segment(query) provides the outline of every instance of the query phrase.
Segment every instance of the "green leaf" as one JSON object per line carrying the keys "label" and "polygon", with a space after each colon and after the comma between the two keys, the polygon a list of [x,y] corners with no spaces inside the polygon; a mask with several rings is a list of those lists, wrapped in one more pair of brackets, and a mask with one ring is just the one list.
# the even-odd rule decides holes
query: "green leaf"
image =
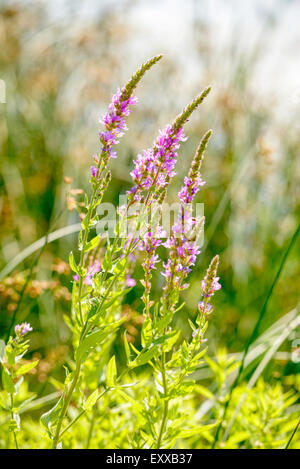
{"label": "green leaf", "polygon": [[166,328],[167,326],[172,320],[174,316],[174,311],[173,313],[172,311],[168,313],[161,319],[156,323],[155,328],[158,331],[156,332],[160,332]]}
{"label": "green leaf", "polygon": [[0,407],[4,409],[5,410],[9,410],[9,407],[7,405],[3,395],[3,391],[1,394],[0,392]]}
{"label": "green leaf", "polygon": [[111,245],[108,245],[107,248],[106,253],[104,259],[102,263],[102,267],[105,272],[107,272],[111,271],[112,268]]}
{"label": "green leaf", "polygon": [[14,394],[15,392],[15,387],[10,374],[8,370],[3,366],[2,369],[2,383],[4,390],[11,394]]}
{"label": "green leaf", "polygon": [[215,398],[215,397],[212,393],[212,392],[208,390],[208,389],[201,385],[197,384],[194,389],[196,393],[198,393],[203,396],[207,398],[207,399],[214,400]]}
{"label": "green leaf", "polygon": [[71,268],[75,273],[79,274],[79,271],[74,258],[73,252],[71,250],[69,257],[69,263]]}
{"label": "green leaf", "polygon": [[95,248],[98,244],[100,240],[100,235],[98,235],[95,237],[87,243],[84,249],[85,252],[87,252]]}
{"label": "green leaf", "polygon": [[143,365],[149,362],[156,354],[159,347],[158,345],[152,345],[149,349],[145,349],[136,357],[134,361],[129,364],[130,368],[132,368]]}
{"label": "green leaf", "polygon": [[42,425],[46,430],[50,438],[52,438],[52,428],[57,422],[59,418],[64,402],[64,396],[63,394],[55,406],[47,412],[42,415],[40,420]]}
{"label": "green leaf", "polygon": [[2,340],[0,340],[0,363],[4,363],[3,362],[5,355],[5,348],[6,346],[4,341]]}
{"label": "green leaf", "polygon": [[144,416],[144,410],[143,405],[140,404],[137,400],[133,398],[122,390],[118,389],[118,393],[127,401],[131,404],[136,413],[138,421],[138,426],[140,427],[144,426],[147,422],[147,421]]}
{"label": "green leaf", "polygon": [[16,372],[16,376],[18,376],[23,375],[27,373],[31,370],[36,367],[39,361],[40,360],[36,360],[36,361],[22,365]]}
{"label": "green leaf", "polygon": [[13,366],[15,365],[16,359],[15,353],[10,344],[9,343],[6,347],[6,356],[8,365]]}
{"label": "green leaf", "polygon": [[218,364],[207,356],[206,355],[205,360],[209,366],[214,372],[217,375],[221,374],[220,373],[220,368]]}
{"label": "green leaf", "polygon": [[82,361],[86,359],[91,351],[97,346],[107,339],[108,334],[111,334],[115,332],[126,319],[126,315],[118,321],[99,328],[95,330],[85,337],[78,347],[76,353],[76,360]]}
{"label": "green leaf", "polygon": [[89,354],[94,348],[105,340],[107,336],[107,329],[106,327],[102,327],[89,334],[80,344],[76,352],[76,359],[81,361],[87,358]]}
{"label": "green leaf", "polygon": [[177,437],[178,438],[187,438],[196,435],[201,435],[202,432],[210,430],[215,427],[217,423],[213,423],[215,424],[209,424],[209,425],[193,427],[188,429],[182,429],[179,433]]}
{"label": "green leaf", "polygon": [[183,381],[183,382],[173,388],[169,393],[169,397],[173,397],[172,398],[180,396],[185,396],[194,392],[195,388],[195,382],[193,381]]}
{"label": "green leaf", "polygon": [[127,258],[125,257],[123,257],[120,261],[116,263],[113,269],[113,272],[116,274],[114,275],[119,275],[124,272],[127,262]]}
{"label": "green leaf", "polygon": [[123,336],[123,340],[125,352],[126,357],[127,361],[127,364],[131,363],[130,362],[130,350],[127,339],[126,335],[126,331],[125,331]]}
{"label": "green leaf", "polygon": [[196,331],[196,327],[190,319],[188,319],[189,324],[192,330],[195,331]]}
{"label": "green leaf", "polygon": [[89,410],[91,410],[93,406],[94,406],[97,401],[99,394],[98,389],[97,389],[89,395],[84,404],[84,409],[88,411]]}
{"label": "green leaf", "polygon": [[169,338],[165,341],[164,347],[164,351],[167,352],[169,352],[173,347],[177,341],[180,335],[181,331],[180,330],[178,331],[172,331]]}
{"label": "green leaf", "polygon": [[[113,305],[118,299],[119,298],[127,294],[131,289],[132,288],[129,288],[124,290],[118,291],[113,293],[111,297],[104,301],[102,306],[101,307],[97,313],[98,307],[98,305],[96,309],[96,310],[92,308],[89,313],[88,315],[88,319],[94,317],[94,321],[95,320],[105,311]],[[96,316],[96,317],[93,316],[97,315]]]}
{"label": "green leaf", "polygon": [[146,318],[143,324],[142,331],[142,343],[143,347],[147,347],[151,344],[152,340],[152,322],[150,317],[146,317]]}
{"label": "green leaf", "polygon": [[118,388],[118,393],[133,406],[133,407],[138,413],[142,413],[143,409],[143,407],[137,400],[133,398],[123,391],[119,389]]}
{"label": "green leaf", "polygon": [[115,356],[112,356],[112,357],[109,362],[107,367],[106,378],[107,383],[108,387],[113,387],[115,386],[117,373]]}

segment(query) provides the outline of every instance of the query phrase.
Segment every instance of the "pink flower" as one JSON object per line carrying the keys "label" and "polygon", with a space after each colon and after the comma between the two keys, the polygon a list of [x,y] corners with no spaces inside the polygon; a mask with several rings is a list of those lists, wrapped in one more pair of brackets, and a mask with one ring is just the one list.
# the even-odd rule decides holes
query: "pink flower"
{"label": "pink flower", "polygon": [[14,329],[17,336],[23,336],[29,332],[33,330],[30,324],[25,322],[20,325],[16,325]]}
{"label": "pink flower", "polygon": [[[116,158],[117,154],[113,149],[114,145],[119,144],[119,138],[122,137],[127,128],[125,119],[130,113],[129,105],[135,105],[137,101],[136,97],[132,96],[126,100],[122,100],[122,93],[119,88],[116,93],[112,97],[108,112],[104,115],[100,121],[105,127],[104,131],[99,132],[100,142],[102,143],[101,156],[105,161],[111,158]],[[91,169],[93,178],[97,175],[98,167],[92,165]],[[93,159],[95,159],[96,163],[100,163],[98,157]]]}
{"label": "pink flower", "polygon": [[[97,260],[87,268],[87,273],[85,278],[83,282],[83,284],[88,285],[92,285],[92,280],[95,274],[101,271],[101,263]],[[76,274],[73,276],[73,280],[77,282],[81,279],[80,278],[78,274]]]}
{"label": "pink flower", "polygon": [[174,170],[178,154],[176,150],[178,150],[180,143],[186,140],[182,127],[176,130],[171,125],[167,125],[164,129],[159,131],[159,135],[152,149],[144,150],[142,154],[139,154],[134,162],[134,169],[130,173],[136,185],[128,191],[129,194],[139,192],[146,190],[148,191],[151,187],[155,187],[156,190],[165,187],[170,179],[176,174]]}
{"label": "pink flower", "polygon": [[127,287],[134,287],[136,285],[136,281],[132,278],[131,279],[130,275],[127,275],[126,279],[126,283]]}

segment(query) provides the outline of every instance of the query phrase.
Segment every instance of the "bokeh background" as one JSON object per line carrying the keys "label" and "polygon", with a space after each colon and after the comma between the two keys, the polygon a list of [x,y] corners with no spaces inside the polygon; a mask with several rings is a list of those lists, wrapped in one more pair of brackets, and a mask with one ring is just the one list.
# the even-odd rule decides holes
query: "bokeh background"
{"label": "bokeh background", "polygon": [[[139,102],[129,119],[130,130],[122,140],[117,161],[112,163],[113,179],[106,200],[117,203],[119,194],[126,191],[130,185],[129,171],[137,153],[150,146],[159,129],[172,120],[193,97],[210,84],[213,91],[185,127],[190,139],[181,148],[177,169],[178,175],[169,193],[169,201],[174,200],[202,134],[211,127],[214,133],[203,166],[203,177],[207,182],[196,201],[205,203],[206,226],[204,247],[190,279],[191,287],[183,296],[187,306],[178,320],[184,331],[187,315],[193,316],[199,296],[201,278],[212,256],[219,253],[222,289],[215,299],[215,312],[209,328],[211,355],[222,346],[233,352],[242,351],[251,333],[283,255],[300,220],[299,197],[300,167],[300,81],[299,26],[300,2],[290,0],[250,1],[226,0],[157,0],[22,1],[2,0],[0,8],[0,77],[6,83],[6,104],[0,104],[0,309],[1,336],[5,336],[11,319],[16,312],[16,321],[27,319],[33,324],[32,351],[42,358],[38,369],[39,379],[42,384],[52,369],[63,363],[68,353],[70,336],[62,318],[70,309],[71,275],[67,264],[68,252],[76,246],[76,233],[70,234],[66,227],[79,223],[78,215],[69,209],[72,202],[71,188],[88,190],[89,170],[93,155],[98,149],[99,120],[116,88],[124,83],[141,63],[153,55],[164,53],[164,59],[148,73],[136,91]],[[298,305],[300,285],[300,242],[293,247],[274,291],[261,327],[262,331]],[[130,315],[126,327],[132,341],[138,340],[141,288],[138,283],[123,309]],[[46,234],[59,230],[58,239],[30,255],[30,246]],[[287,363],[282,352],[269,370],[273,374]],[[296,332],[283,345],[282,351],[290,354],[292,340],[298,337]],[[154,294],[158,296],[162,285],[162,277],[155,275]],[[71,186],[64,182],[65,176],[73,179]]]}

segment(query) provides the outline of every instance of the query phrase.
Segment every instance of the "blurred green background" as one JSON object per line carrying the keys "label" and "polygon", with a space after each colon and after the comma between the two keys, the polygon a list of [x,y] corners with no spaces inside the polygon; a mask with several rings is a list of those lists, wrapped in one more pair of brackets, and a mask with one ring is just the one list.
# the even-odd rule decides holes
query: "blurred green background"
{"label": "blurred green background", "polygon": [[[115,0],[98,2],[58,1],[2,1],[0,9],[0,78],[6,83],[6,103],[0,104],[0,268],[3,277],[0,282],[0,329],[4,337],[25,288],[16,320],[28,319],[33,325],[32,350],[43,358],[38,370],[40,382],[68,354],[69,333],[62,316],[70,310],[71,276],[66,263],[69,251],[76,246],[76,234],[65,235],[47,245],[37,260],[30,281],[25,283],[36,254],[28,256],[11,271],[10,267],[23,250],[47,233],[79,222],[78,216],[67,209],[66,199],[71,187],[63,181],[65,177],[73,178],[72,187],[88,190],[89,170],[93,154],[98,148],[99,118],[105,110],[112,93],[125,82],[140,64],[152,55],[163,53],[165,58],[147,74],[137,91],[139,102],[129,119],[129,130],[118,149],[118,160],[112,163],[113,179],[106,199],[117,203],[119,194],[130,188],[129,170],[137,153],[150,146],[160,128],[171,121],[189,101],[207,85],[212,85],[212,92],[186,126],[188,141],[181,147],[177,177],[170,190],[169,201],[174,201],[202,134],[211,127],[214,133],[203,166],[203,178],[208,182],[197,197],[197,202],[204,202],[206,219],[205,245],[190,279],[191,287],[184,295],[187,307],[178,320],[184,331],[187,315],[194,315],[199,296],[201,279],[212,256],[219,253],[222,289],[215,299],[215,312],[209,328],[210,353],[214,354],[220,346],[226,346],[230,352],[241,351],[251,333],[285,250],[300,220],[299,197],[300,167],[299,161],[300,71],[298,19],[300,14],[299,2],[278,0],[258,2],[184,0],[178,1]],[[273,294],[261,327],[261,332],[299,303],[300,277],[300,246],[298,241],[291,252]],[[130,295],[131,306],[123,306],[131,314],[127,327],[133,341],[138,339],[141,285]],[[271,372],[285,365],[285,354],[272,364]],[[159,296],[163,278],[156,274],[154,294]],[[296,333],[281,349],[288,355],[291,350],[291,340],[300,336]]]}

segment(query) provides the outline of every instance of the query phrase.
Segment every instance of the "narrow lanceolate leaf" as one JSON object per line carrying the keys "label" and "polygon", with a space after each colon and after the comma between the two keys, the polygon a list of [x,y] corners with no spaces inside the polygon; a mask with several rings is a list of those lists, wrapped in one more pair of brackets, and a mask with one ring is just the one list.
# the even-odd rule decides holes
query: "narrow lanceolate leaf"
{"label": "narrow lanceolate leaf", "polygon": [[194,435],[201,435],[201,433],[205,432],[209,430],[210,430],[216,426],[216,423],[212,423],[214,424],[210,424],[203,426],[192,427],[188,429],[184,429],[180,430],[179,435],[178,433],[178,438],[186,438],[190,437]]}
{"label": "narrow lanceolate leaf", "polygon": [[51,439],[52,437],[52,429],[55,425],[57,422],[64,403],[64,396],[63,394],[55,406],[47,412],[42,415],[40,420],[43,427],[44,427],[48,434]]}
{"label": "narrow lanceolate leaf", "polygon": [[2,369],[2,384],[5,391],[11,394],[14,394],[15,392],[15,387],[10,374],[8,370],[3,366]]}
{"label": "narrow lanceolate leaf", "polygon": [[169,324],[172,320],[174,316],[174,312],[172,311],[168,313],[161,319],[156,323],[155,328],[158,333],[162,332]]}
{"label": "narrow lanceolate leaf", "polygon": [[89,334],[80,344],[76,352],[76,358],[81,361],[87,358],[91,351],[97,346],[104,342],[107,337],[107,327],[102,327]]}
{"label": "narrow lanceolate leaf", "polygon": [[95,237],[87,243],[84,249],[85,252],[87,252],[93,249],[98,245],[100,240],[100,236],[98,235]]}
{"label": "narrow lanceolate leaf", "polygon": [[165,352],[169,352],[173,347],[177,341],[181,333],[180,329],[179,331],[173,331],[170,335],[170,336],[166,341],[164,346],[164,350]]}
{"label": "narrow lanceolate leaf", "polygon": [[119,389],[118,388],[118,393],[133,406],[133,407],[138,413],[142,414],[143,410],[143,407],[141,403],[140,403],[129,395],[123,391]]}
{"label": "narrow lanceolate leaf", "polygon": [[151,344],[152,340],[152,322],[150,317],[146,317],[146,318],[143,324],[142,331],[142,345],[143,347],[147,347]]}
{"label": "narrow lanceolate leaf", "polygon": [[114,387],[116,383],[117,371],[116,367],[116,363],[115,356],[113,356],[110,360],[107,367],[106,378],[107,386],[110,387]]}
{"label": "narrow lanceolate leaf", "polygon": [[127,263],[127,259],[128,258],[124,257],[114,265],[113,270],[113,271],[115,275],[119,275],[123,273],[125,269]]}
{"label": "narrow lanceolate leaf", "polygon": [[127,364],[131,363],[130,362],[130,349],[128,344],[126,335],[126,331],[125,330],[123,337],[124,348],[127,361]]}
{"label": "narrow lanceolate leaf", "polygon": [[36,367],[39,361],[40,360],[36,360],[36,361],[22,365],[16,372],[16,376],[18,376],[23,375],[27,373],[31,370]]}
{"label": "narrow lanceolate leaf", "polygon": [[128,289],[115,292],[114,291],[110,298],[104,299],[103,299],[101,308],[99,299],[95,299],[94,303],[91,307],[88,314],[87,319],[92,321],[90,322],[95,323],[96,323],[99,317],[101,317],[105,311],[115,304],[115,303],[128,293],[131,289],[132,288],[128,288]]}
{"label": "narrow lanceolate leaf", "polygon": [[4,341],[2,340],[0,340],[0,363],[4,363],[3,362],[5,355],[5,348],[6,346]]}
{"label": "narrow lanceolate leaf", "polygon": [[98,328],[85,337],[85,338],[79,345],[76,352],[76,359],[81,361],[86,359],[92,350],[96,347],[102,343],[107,339],[108,335],[114,333],[126,319],[126,315],[118,321],[99,328]]}
{"label": "narrow lanceolate leaf", "polygon": [[96,404],[99,394],[98,390],[97,388],[94,392],[89,395],[84,404],[84,409],[88,411],[89,409],[90,411],[95,404]]}
{"label": "narrow lanceolate leaf", "polygon": [[134,361],[130,363],[130,367],[133,368],[139,366],[141,366],[151,361],[156,354],[158,350],[159,346],[157,345],[152,345],[149,349],[145,349],[136,357]]}
{"label": "narrow lanceolate leaf", "polygon": [[106,251],[106,253],[104,259],[102,263],[102,267],[104,271],[109,272],[111,271],[112,267],[112,247],[109,245],[108,244]]}
{"label": "narrow lanceolate leaf", "polygon": [[79,271],[74,258],[74,257],[72,250],[69,256],[69,263],[71,268],[75,273],[79,274]]}

